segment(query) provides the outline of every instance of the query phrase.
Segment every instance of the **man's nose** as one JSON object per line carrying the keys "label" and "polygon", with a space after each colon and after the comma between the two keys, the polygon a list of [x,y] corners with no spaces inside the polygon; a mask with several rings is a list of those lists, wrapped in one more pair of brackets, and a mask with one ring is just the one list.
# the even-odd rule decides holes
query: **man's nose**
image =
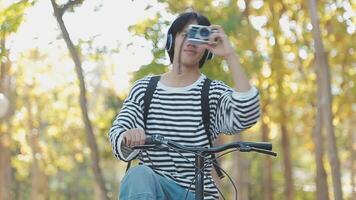
{"label": "man's nose", "polygon": [[189,41],[187,41],[187,47],[191,47],[196,48],[197,46],[197,45]]}

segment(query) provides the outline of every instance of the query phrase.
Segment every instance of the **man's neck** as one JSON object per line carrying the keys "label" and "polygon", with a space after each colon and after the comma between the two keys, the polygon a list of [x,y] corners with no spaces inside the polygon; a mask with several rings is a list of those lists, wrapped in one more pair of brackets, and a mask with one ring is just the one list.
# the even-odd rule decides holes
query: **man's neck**
{"label": "man's neck", "polygon": [[201,75],[199,67],[186,67],[182,65],[180,70],[180,74],[179,71],[178,66],[173,65],[173,69],[168,72],[164,74],[163,75],[161,79],[162,83],[168,86],[175,87],[184,87],[192,84],[196,81],[198,80]]}

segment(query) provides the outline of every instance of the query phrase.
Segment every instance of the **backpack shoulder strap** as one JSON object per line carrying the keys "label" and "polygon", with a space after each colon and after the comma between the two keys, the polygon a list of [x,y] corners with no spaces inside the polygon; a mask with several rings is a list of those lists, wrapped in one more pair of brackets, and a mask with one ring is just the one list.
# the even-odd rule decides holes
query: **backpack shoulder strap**
{"label": "backpack shoulder strap", "polygon": [[151,101],[152,98],[155,90],[157,86],[158,81],[160,80],[160,76],[152,76],[150,80],[149,81],[144,97],[144,108],[143,119],[144,125],[146,128],[147,117],[149,108]]}
{"label": "backpack shoulder strap", "polygon": [[[152,97],[157,86],[158,81],[160,80],[160,76],[152,76],[150,79],[145,92],[144,99],[144,109],[143,118],[144,126],[146,129],[146,125],[148,112]],[[131,165],[131,160],[127,162],[126,172],[127,172]]]}
{"label": "backpack shoulder strap", "polygon": [[[209,140],[209,143],[212,148],[213,145],[212,140],[212,136],[209,130],[210,122],[209,95],[209,93],[211,81],[209,78],[206,78],[202,87],[201,96],[202,111],[203,119],[203,123],[205,130],[206,133]],[[219,166],[219,164],[217,160],[215,160],[216,158],[215,154],[212,154],[213,164],[214,167],[217,174],[220,178],[221,180],[224,176]]]}
{"label": "backpack shoulder strap", "polygon": [[209,103],[209,92],[211,80],[208,78],[206,78],[202,87],[201,96],[202,113],[203,117],[203,122],[205,130],[208,136],[209,142],[210,144],[211,142],[211,135],[209,130],[210,120]]}

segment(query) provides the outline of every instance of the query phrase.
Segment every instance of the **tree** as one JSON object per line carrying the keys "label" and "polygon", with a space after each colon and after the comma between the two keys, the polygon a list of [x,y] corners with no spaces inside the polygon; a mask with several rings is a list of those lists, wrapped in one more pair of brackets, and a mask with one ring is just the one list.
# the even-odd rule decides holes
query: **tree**
{"label": "tree", "polygon": [[[282,14],[283,10],[283,4],[273,1],[269,3],[269,7],[271,14],[271,27],[273,35],[275,42],[274,47],[272,51],[271,62],[271,67],[274,69],[273,74],[274,74],[277,87],[277,97],[276,101],[279,109],[277,118],[280,126],[281,138],[283,154],[284,171],[285,181],[285,198],[288,200],[293,200],[295,191],[294,186],[293,170],[292,161],[292,157],[290,144],[290,140],[287,122],[288,115],[287,112],[287,108],[283,105],[285,105],[287,99],[286,94],[286,89],[284,86],[284,77],[286,74],[286,70],[282,53],[280,41],[278,39],[282,37],[280,28],[279,27],[279,20]],[[277,3],[281,6],[276,6]]]}
{"label": "tree", "polygon": [[31,5],[28,1],[23,0],[16,3],[12,4],[8,7],[4,9],[0,7],[0,46],[0,93],[4,93],[10,100],[9,110],[4,117],[0,118],[0,200],[4,200],[13,199],[14,195],[13,194],[12,186],[13,182],[13,171],[11,165],[11,143],[12,143],[10,135],[11,131],[11,119],[13,115],[15,108],[14,102],[15,100],[15,96],[12,83],[11,68],[12,64],[9,58],[10,51],[7,46],[6,42],[9,35],[17,31],[18,28],[22,22],[25,9]]}
{"label": "tree", "polygon": [[[328,200],[329,198],[329,191],[327,181],[327,175],[324,166],[324,151],[323,144],[324,138],[322,132],[322,123],[323,125],[322,117],[323,113],[322,112],[321,104],[319,103],[317,106],[316,117],[315,124],[313,132],[313,137],[315,152],[316,174],[315,180],[316,182],[316,196],[318,200]],[[317,99],[322,99],[322,95],[321,90],[317,90]],[[322,83],[318,83],[319,86]]]}
{"label": "tree", "polygon": [[[273,200],[273,177],[272,160],[269,156],[265,156],[263,162],[262,166],[263,180],[263,199],[266,200]],[[262,141],[267,142],[271,142],[269,138],[269,127],[267,123],[266,122],[268,118],[268,116],[263,116],[262,114],[261,127],[262,137]],[[268,113],[267,109],[266,111],[268,105],[268,101],[264,101],[266,102],[265,104],[262,108],[262,113]]]}
{"label": "tree", "polygon": [[[27,101],[25,102],[25,106],[27,110],[27,133],[28,131],[27,138],[28,142],[31,149],[32,156],[31,177],[31,199],[45,200],[49,198],[48,178],[44,171],[43,153],[41,148],[39,144],[41,135],[43,135],[43,131],[46,125],[42,118],[42,112],[44,108],[44,104],[40,105],[38,104],[36,105],[32,103],[37,101],[32,100],[30,94],[33,86],[28,85],[26,89],[27,93],[26,96]],[[35,115],[33,111],[35,107],[36,113]]]}
{"label": "tree", "polygon": [[320,30],[319,25],[317,4],[315,0],[309,0],[311,22],[313,26],[313,34],[315,49],[316,64],[318,84],[318,90],[321,90],[320,98],[318,99],[322,112],[322,117],[321,117],[323,128],[325,128],[329,156],[329,160],[332,171],[332,180],[333,184],[334,196],[336,200],[342,200],[343,198],[340,169],[340,163],[338,155],[338,150],[336,145],[336,141],[333,124],[332,101],[331,89],[330,72],[329,65],[325,53]]}
{"label": "tree", "polygon": [[72,57],[73,61],[75,65],[76,73],[79,81],[80,91],[80,98],[79,100],[83,119],[85,126],[87,137],[87,141],[89,145],[91,151],[90,153],[92,161],[92,165],[91,165],[95,180],[99,188],[100,198],[103,199],[109,199],[107,190],[105,185],[105,181],[100,166],[100,159],[98,153],[98,148],[95,137],[91,122],[89,118],[87,105],[86,88],[83,73],[82,66],[79,54],[75,46],[72,41],[63,21],[63,14],[69,9],[71,9],[75,6],[81,4],[84,0],[71,0],[62,6],[58,6],[55,0],[51,0],[54,12],[54,15],[58,23],[62,33],[64,39]]}

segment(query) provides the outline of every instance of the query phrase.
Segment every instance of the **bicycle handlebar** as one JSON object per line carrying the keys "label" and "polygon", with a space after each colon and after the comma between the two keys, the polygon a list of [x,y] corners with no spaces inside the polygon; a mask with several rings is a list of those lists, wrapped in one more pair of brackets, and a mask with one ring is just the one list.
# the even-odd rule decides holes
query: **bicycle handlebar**
{"label": "bicycle handlebar", "polygon": [[277,153],[273,152],[272,149],[272,144],[268,142],[246,142],[238,141],[219,146],[206,148],[207,147],[195,147],[182,145],[175,142],[174,141],[165,139],[164,136],[157,134],[146,137],[145,145],[134,146],[133,149],[143,149],[154,148],[158,146],[159,145],[164,145],[176,148],[185,151],[192,151],[190,152],[209,154],[217,153],[230,149],[236,149],[242,152],[248,152],[253,151],[274,156],[277,156]]}

